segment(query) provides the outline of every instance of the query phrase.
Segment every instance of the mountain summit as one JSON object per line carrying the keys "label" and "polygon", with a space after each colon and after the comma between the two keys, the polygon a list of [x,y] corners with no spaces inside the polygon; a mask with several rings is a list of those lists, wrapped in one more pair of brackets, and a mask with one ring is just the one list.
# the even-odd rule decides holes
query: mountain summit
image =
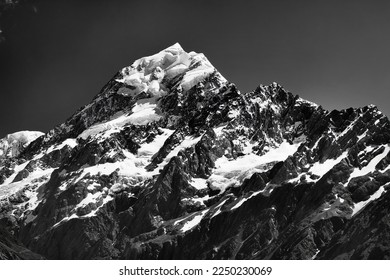
{"label": "mountain summit", "polygon": [[[11,243],[0,234],[0,257],[5,258],[92,259],[382,259],[390,257],[389,235],[390,225],[388,220],[390,195],[387,191],[390,180],[390,122],[374,105],[330,112],[315,104],[289,92],[275,82],[268,86],[260,85],[253,92],[241,93],[217,71],[203,54],[184,51],[178,43],[154,55],[142,58],[118,72],[89,104],[81,108],[66,121],[21,149],[16,155],[3,157],[0,162],[0,226],[18,242],[11,246],[2,246]],[[28,247],[30,254],[22,254],[21,246]]]}

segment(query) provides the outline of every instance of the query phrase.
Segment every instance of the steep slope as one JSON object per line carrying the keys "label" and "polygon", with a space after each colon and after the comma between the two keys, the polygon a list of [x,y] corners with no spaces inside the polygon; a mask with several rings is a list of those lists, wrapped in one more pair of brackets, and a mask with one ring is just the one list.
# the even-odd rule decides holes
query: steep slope
{"label": "steep slope", "polygon": [[16,240],[14,236],[12,235],[3,228],[4,224],[0,228],[0,260],[4,260],[25,259],[32,259],[36,260],[43,259],[41,256],[32,252],[26,248]]}
{"label": "steep slope", "polygon": [[[330,112],[285,90],[279,85],[260,86],[253,92],[241,93],[216,70],[203,54],[188,53],[176,44],[155,55],[139,59],[116,74],[93,100],[66,121],[32,143],[18,155],[5,160],[0,171],[4,179],[0,189],[0,218],[7,222],[17,238],[33,251],[51,259],[126,258],[135,259],[199,258],[233,259],[272,258],[276,259],[347,258],[387,258],[390,249],[385,241],[377,249],[374,239],[367,238],[364,228],[369,228],[374,234],[387,223],[367,223],[365,217],[385,217],[387,210],[387,187],[390,180],[390,125],[388,119],[374,106]],[[349,237],[357,235],[360,243],[350,242]],[[359,246],[364,253],[352,254]]]}
{"label": "steep slope", "polygon": [[43,135],[44,135],[44,133],[36,131],[20,131],[20,132],[9,134],[4,138],[0,140],[0,160],[3,160],[5,158],[15,157],[20,154],[21,151],[28,146],[28,145],[39,137]]}

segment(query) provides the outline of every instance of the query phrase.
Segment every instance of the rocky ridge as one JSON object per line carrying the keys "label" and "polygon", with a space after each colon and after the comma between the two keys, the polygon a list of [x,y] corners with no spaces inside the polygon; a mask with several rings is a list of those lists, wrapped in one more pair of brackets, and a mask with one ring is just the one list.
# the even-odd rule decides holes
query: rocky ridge
{"label": "rocky ridge", "polygon": [[386,238],[389,231],[387,192],[390,180],[390,121],[374,105],[330,112],[317,105],[287,91],[276,83],[266,86],[260,85],[253,92],[242,93],[216,70],[203,54],[185,52],[178,43],[154,55],[140,59],[116,74],[93,100],[64,122],[22,149],[21,154],[3,159],[0,169],[0,226],[31,251],[49,259],[381,259],[388,258],[390,248]]}

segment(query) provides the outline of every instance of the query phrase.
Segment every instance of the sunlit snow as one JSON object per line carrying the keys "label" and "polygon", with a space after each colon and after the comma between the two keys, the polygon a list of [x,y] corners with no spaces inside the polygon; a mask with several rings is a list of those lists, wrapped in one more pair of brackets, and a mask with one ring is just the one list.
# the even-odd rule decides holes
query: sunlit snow
{"label": "sunlit snow", "polygon": [[162,116],[156,111],[157,110],[157,102],[156,97],[152,97],[154,98],[150,98],[138,100],[132,110],[132,113],[128,118],[129,123],[131,123],[135,125],[145,125],[149,123],[154,121],[158,121]]}
{"label": "sunlit snow", "polygon": [[69,138],[68,138],[61,143],[57,145],[54,145],[48,148],[48,149],[45,153],[47,154],[52,152],[56,150],[60,150],[64,147],[67,146],[71,148],[73,148],[77,146],[77,139]]}
{"label": "sunlit snow", "polygon": [[381,186],[375,193],[370,196],[370,198],[365,201],[362,201],[358,203],[354,204],[352,216],[353,216],[356,214],[368,204],[372,201],[378,199],[386,191],[384,186]]}
{"label": "sunlit snow", "polygon": [[324,175],[343,159],[348,155],[348,151],[347,151],[335,159],[329,159],[322,163],[318,162],[315,162],[308,172],[310,172],[321,177]]}
{"label": "sunlit snow", "polygon": [[[156,54],[138,59],[129,67],[124,68],[122,71],[123,78],[116,80],[132,87],[132,89],[127,88],[119,92],[119,94],[134,96],[142,92],[148,92],[155,96],[161,96],[165,94],[164,87],[160,85],[163,79],[172,79],[179,75],[184,74],[179,87],[185,90],[187,90],[194,86],[211,74],[215,69],[203,54],[192,52],[188,53],[183,50],[179,43],[177,43]],[[221,81],[227,81],[221,76]],[[196,67],[191,67],[196,64]]]}
{"label": "sunlit snow", "polygon": [[166,129],[162,129],[163,133],[160,135],[156,135],[153,141],[149,143],[145,143],[141,145],[137,152],[139,157],[143,157],[148,158],[152,156],[159,151],[159,150],[163,145],[166,140],[171,136],[174,131],[175,130]]}
{"label": "sunlit snow", "polygon": [[19,131],[8,135],[0,140],[0,156],[4,155],[4,153],[8,153],[12,157],[16,155],[16,154],[20,152],[20,146],[26,147],[27,146],[33,141],[44,134],[44,133],[37,131]]}
{"label": "sunlit snow", "polygon": [[390,151],[390,146],[388,145],[381,145],[385,147],[384,151],[375,157],[365,166],[360,169],[359,168],[355,168],[353,172],[351,174],[349,178],[348,183],[349,183],[352,178],[363,176],[367,174],[375,171],[375,168],[378,163],[385,157],[387,156],[387,155]]}
{"label": "sunlit snow", "polygon": [[182,232],[186,232],[192,229],[198,225],[201,221],[205,214],[207,213],[208,209],[202,211],[198,214],[193,216],[193,218],[189,221],[186,222],[181,229]]}
{"label": "sunlit snow", "polygon": [[[11,176],[1,185],[0,186],[0,199],[4,197],[8,196],[18,191],[23,189],[34,182],[37,181],[41,184],[48,180],[51,174],[54,170],[54,168],[49,168],[42,170],[38,168],[37,169],[30,173],[29,176],[17,182],[11,183],[14,178],[18,173],[19,171],[16,172]],[[21,170],[29,163],[27,162],[19,166],[18,170]]]}
{"label": "sunlit snow", "polygon": [[192,181],[191,179],[190,184],[194,187],[199,190],[204,189],[208,188],[207,187],[207,180],[202,178],[192,178]]}
{"label": "sunlit snow", "polygon": [[212,174],[209,178],[208,181],[213,189],[218,189],[223,191],[230,186],[234,186],[238,184],[255,173],[264,171],[268,168],[268,164],[272,162],[283,161],[287,159],[287,157],[295,153],[301,143],[291,144],[285,141],[276,148],[269,151],[265,154],[261,156],[250,153],[239,157],[235,159],[230,159],[224,156],[216,160],[214,169]]}
{"label": "sunlit snow", "polygon": [[165,157],[164,161],[160,164],[159,165],[157,169],[160,169],[164,167],[173,157],[178,155],[179,152],[185,149],[195,145],[199,142],[202,136],[197,137],[187,136],[186,136],[182,142],[177,146]]}

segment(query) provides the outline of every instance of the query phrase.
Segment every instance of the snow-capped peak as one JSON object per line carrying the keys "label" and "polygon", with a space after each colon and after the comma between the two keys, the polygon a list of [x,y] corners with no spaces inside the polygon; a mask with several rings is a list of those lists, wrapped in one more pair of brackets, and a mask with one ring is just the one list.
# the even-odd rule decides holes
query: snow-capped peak
{"label": "snow-capped peak", "polygon": [[177,42],[176,43],[171,46],[170,46],[164,50],[167,51],[171,50],[178,51],[184,51],[181,45]]}
{"label": "snow-capped peak", "polygon": [[0,158],[5,156],[9,157],[13,157],[18,155],[21,151],[21,149],[25,148],[26,147],[33,141],[44,134],[44,133],[37,131],[20,131],[8,135],[2,139],[0,139]]}
{"label": "snow-capped peak", "polygon": [[[126,85],[117,93],[127,96],[135,96],[143,92],[148,93],[152,96],[162,96],[166,94],[166,86],[168,82],[182,74],[181,82],[176,86],[182,90],[188,90],[203,80],[217,70],[214,67],[203,54],[194,52],[187,52],[183,50],[179,43],[175,44],[153,55],[144,57],[137,60],[130,66],[126,67],[121,70],[122,78],[116,80]],[[221,75],[220,80],[227,81]]]}

